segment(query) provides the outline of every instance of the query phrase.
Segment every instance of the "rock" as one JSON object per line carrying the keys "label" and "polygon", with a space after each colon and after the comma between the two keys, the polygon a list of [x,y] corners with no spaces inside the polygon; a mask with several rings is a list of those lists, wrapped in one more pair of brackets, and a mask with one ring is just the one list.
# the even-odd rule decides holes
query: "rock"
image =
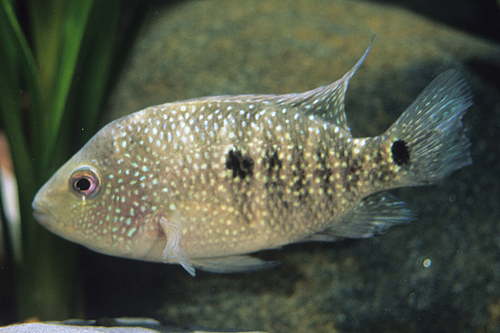
{"label": "rock", "polygon": [[116,118],[151,105],[208,95],[297,92],[311,89],[338,79],[358,60],[375,34],[375,42],[366,61],[353,78],[347,94],[347,118],[355,136],[370,136],[382,133],[404,110],[433,78],[448,68],[460,69],[471,85],[475,103],[464,119],[471,140],[474,165],[455,173],[437,186],[393,191],[417,212],[418,220],[409,225],[393,228],[382,237],[329,244],[301,244],[259,254],[267,259],[284,261],[283,266],[267,272],[232,275],[200,274],[192,280],[180,267],[139,263],[92,255],[85,265],[86,280],[101,285],[99,290],[90,291],[89,313],[96,317],[111,309],[142,309],[141,304],[163,321],[179,326],[190,323],[223,329],[262,329],[274,332],[397,331],[475,331],[500,329],[499,245],[500,187],[499,139],[500,127],[500,46],[443,26],[402,10],[364,2],[333,0],[305,0],[231,1],[214,0],[184,2],[158,9],[144,28],[118,85],[109,102],[110,118]]}
{"label": "rock", "polygon": [[[71,320],[55,323],[31,323],[12,325],[4,327],[0,327],[0,333],[30,333],[34,332],[39,333],[218,333],[212,330],[208,331],[197,329],[190,329],[188,330],[171,327],[163,326],[157,321],[149,318],[118,318],[107,320],[107,323],[99,323],[93,320]],[[266,332],[252,332],[247,331],[239,333],[264,333]],[[111,326],[113,327],[103,327],[105,326]]]}
{"label": "rock", "polygon": [[161,331],[139,328],[115,328],[117,327],[109,328],[100,327],[80,326],[75,326],[55,324],[36,323],[27,324],[13,325],[2,328],[0,328],[0,333],[29,333],[33,332],[42,333],[157,333]]}

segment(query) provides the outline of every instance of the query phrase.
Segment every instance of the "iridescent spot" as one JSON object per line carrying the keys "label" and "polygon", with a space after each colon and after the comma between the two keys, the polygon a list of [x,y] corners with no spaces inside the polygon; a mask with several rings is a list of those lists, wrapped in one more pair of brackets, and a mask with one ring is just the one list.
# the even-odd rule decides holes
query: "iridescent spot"
{"label": "iridescent spot", "polygon": [[137,229],[138,228],[134,227],[130,229],[127,234],[128,237],[132,237],[133,235],[137,230]]}

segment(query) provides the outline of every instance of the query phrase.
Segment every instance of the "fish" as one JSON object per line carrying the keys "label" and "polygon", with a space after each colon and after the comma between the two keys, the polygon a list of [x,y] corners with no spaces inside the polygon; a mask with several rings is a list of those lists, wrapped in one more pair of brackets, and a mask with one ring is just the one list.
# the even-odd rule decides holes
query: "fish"
{"label": "fish", "polygon": [[179,264],[194,277],[197,269],[218,273],[248,272],[276,267],[280,262],[266,261],[249,254],[266,249],[276,249],[288,244],[313,241],[328,242],[349,238],[366,238],[384,233],[389,227],[416,220],[408,206],[386,191],[393,188],[436,184],[453,172],[472,163],[469,140],[462,119],[472,102],[469,85],[457,70],[451,69],[437,76],[391,126],[382,135],[354,139],[347,124],[344,102],[349,81],[368,55],[371,43],[361,58],[343,77],[333,83],[305,92],[280,95],[230,95],[199,98],[149,107],[111,122],[99,131],[45,183],[36,195],[32,204],[35,218],[47,229],[64,238],[103,254],[147,261]]}

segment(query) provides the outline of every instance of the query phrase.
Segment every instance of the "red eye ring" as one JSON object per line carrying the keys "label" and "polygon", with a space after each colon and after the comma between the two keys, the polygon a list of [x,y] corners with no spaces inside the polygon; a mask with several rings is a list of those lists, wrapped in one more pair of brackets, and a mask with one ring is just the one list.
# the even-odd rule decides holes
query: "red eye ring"
{"label": "red eye ring", "polygon": [[100,176],[94,168],[87,166],[83,166],[78,169],[72,174],[70,178],[69,183],[70,188],[74,194],[83,199],[90,199],[97,195],[99,191],[101,182]]}

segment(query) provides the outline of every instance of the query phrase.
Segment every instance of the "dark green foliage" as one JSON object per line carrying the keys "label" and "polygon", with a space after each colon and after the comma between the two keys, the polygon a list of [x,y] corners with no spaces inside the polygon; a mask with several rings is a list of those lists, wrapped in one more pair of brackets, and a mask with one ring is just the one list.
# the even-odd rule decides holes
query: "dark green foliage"
{"label": "dark green foliage", "polygon": [[0,130],[6,133],[9,141],[18,184],[22,225],[22,239],[8,242],[22,242],[23,262],[16,262],[13,279],[17,313],[17,320],[35,317],[48,320],[63,319],[83,314],[83,294],[73,247],[40,227],[32,217],[31,201],[39,188],[62,163],[96,131],[100,113],[112,82],[146,11],[147,3],[129,1],[123,4],[120,0],[95,1],[91,0],[72,1],[60,0],[36,1],[0,0]]}

